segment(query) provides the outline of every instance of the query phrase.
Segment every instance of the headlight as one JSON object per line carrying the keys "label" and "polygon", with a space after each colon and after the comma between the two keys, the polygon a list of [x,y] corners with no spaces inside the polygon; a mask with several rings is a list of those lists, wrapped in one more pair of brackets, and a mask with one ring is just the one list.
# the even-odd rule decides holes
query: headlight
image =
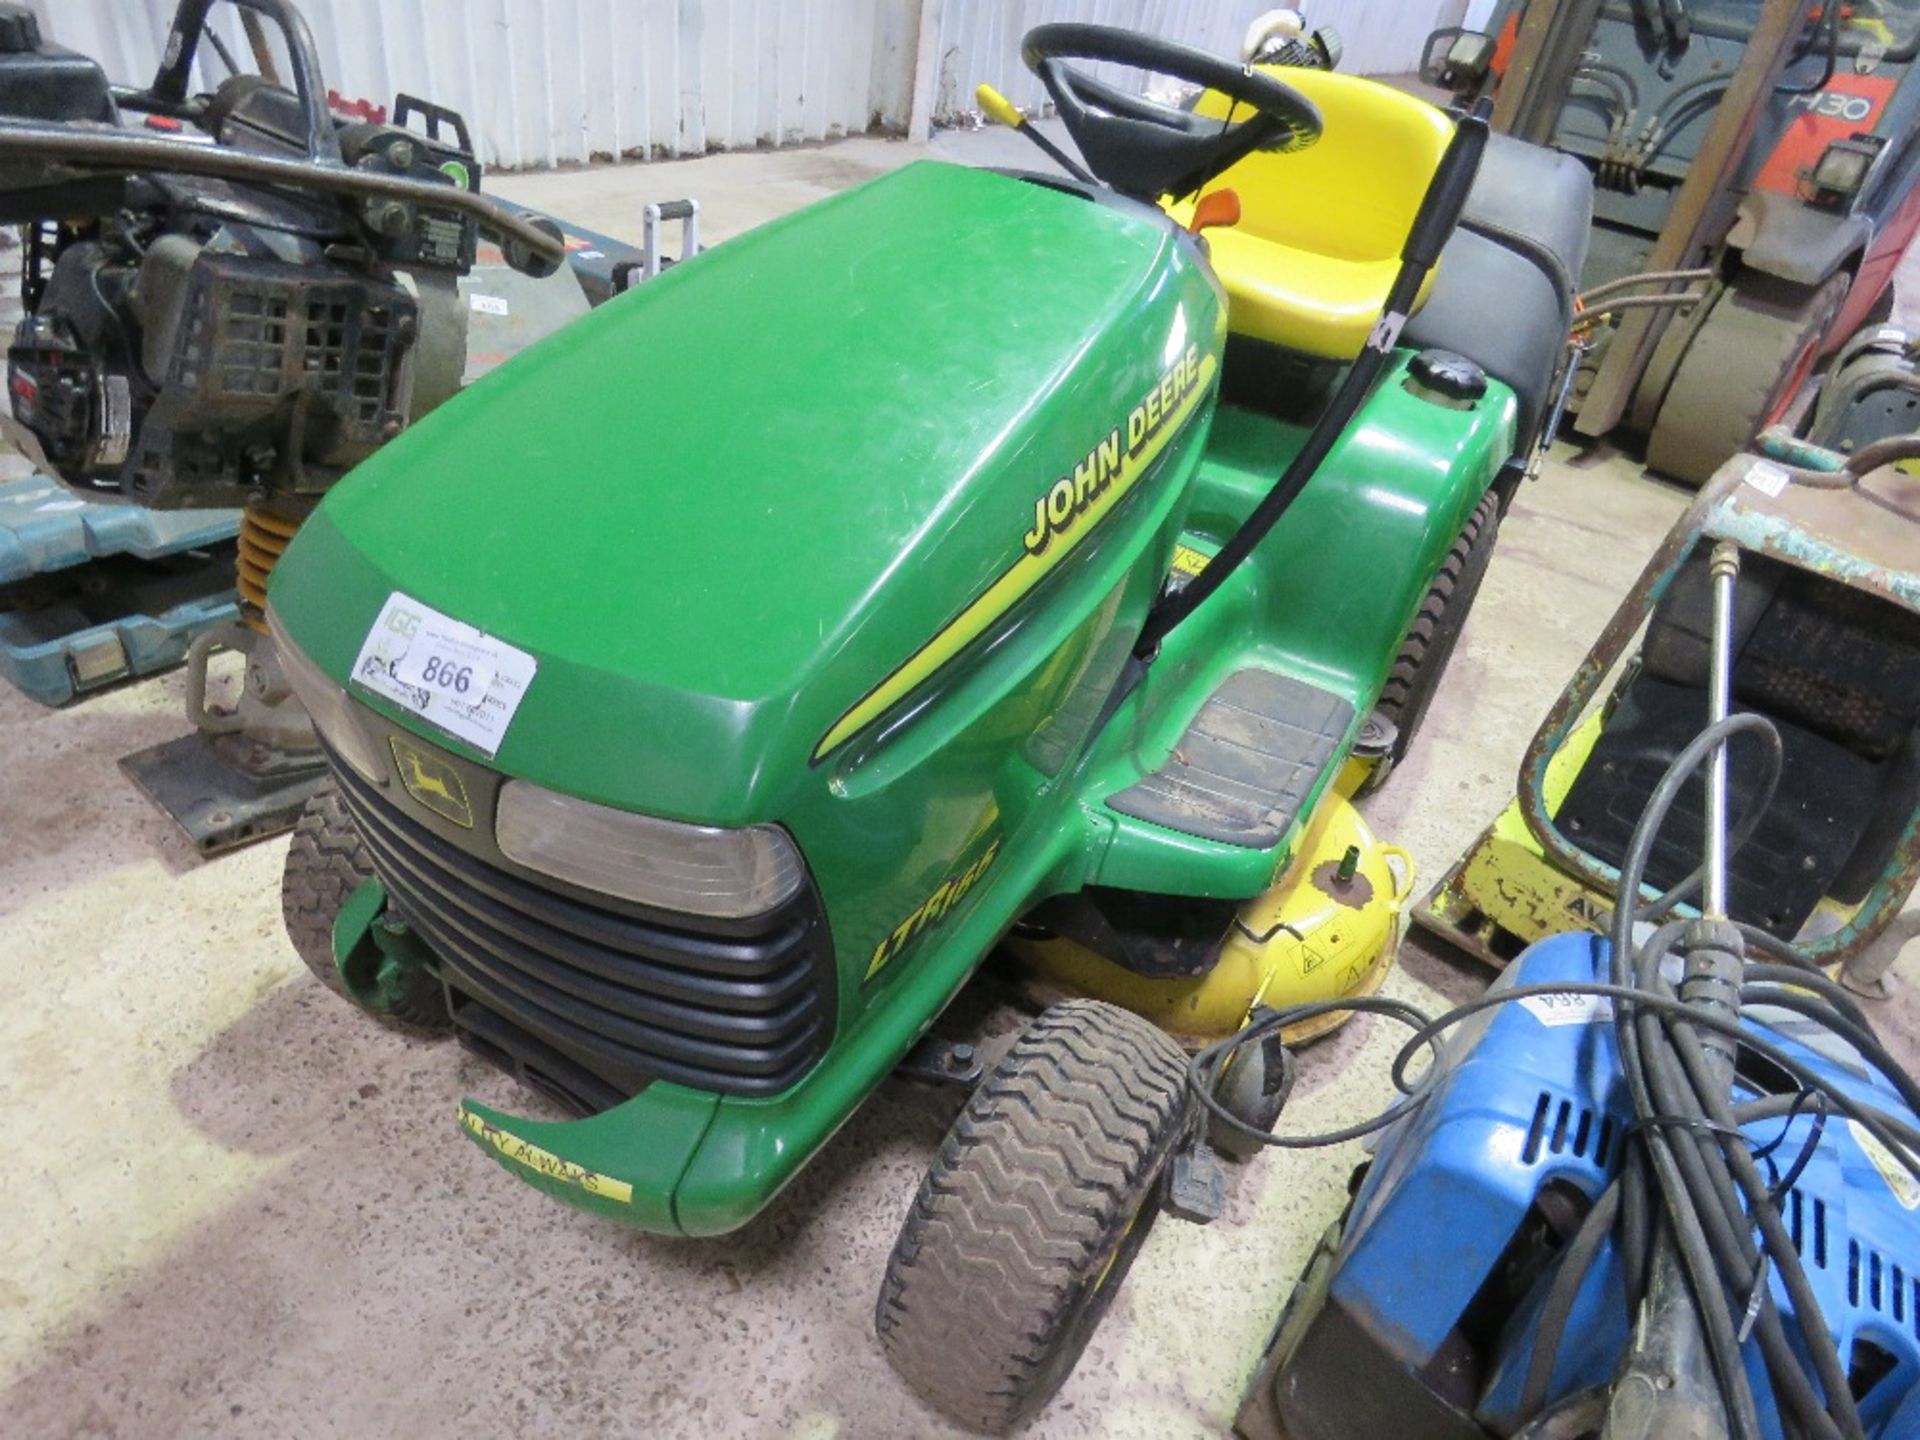
{"label": "headlight", "polygon": [[799,890],[805,874],[800,855],[784,831],[767,824],[737,829],[696,826],[618,810],[514,779],[499,791],[495,837],[502,853],[523,866],[582,887],[652,907],[722,918],[744,918],[773,910]]}
{"label": "headlight", "polygon": [[1880,148],[1872,138],[1855,139],[1843,139],[1830,144],[1817,162],[1812,175],[1812,184],[1819,200],[1840,203],[1861,190]]}
{"label": "headlight", "polygon": [[382,752],[361,726],[346,690],[323,672],[308,656],[290,641],[272,609],[267,610],[267,622],[282,673],[327,746],[364,779],[375,785],[386,785],[387,774]]}

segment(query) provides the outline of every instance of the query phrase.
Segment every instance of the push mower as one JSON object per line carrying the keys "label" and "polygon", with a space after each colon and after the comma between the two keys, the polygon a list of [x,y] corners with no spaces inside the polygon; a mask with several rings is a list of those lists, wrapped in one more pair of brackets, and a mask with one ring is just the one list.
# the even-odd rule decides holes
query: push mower
{"label": "push mower", "polygon": [[[1727,501],[1705,546],[1704,603],[1689,641],[1706,673],[1687,737],[1661,757],[1624,847],[1603,936],[1576,928],[1530,944],[1484,996],[1433,1019],[1397,1002],[1356,1000],[1416,1031],[1394,1065],[1403,1096],[1380,1120],[1337,1136],[1265,1138],[1293,1146],[1339,1141],[1386,1127],[1340,1222],[1328,1232],[1282,1317],[1236,1428],[1250,1440],[1331,1440],[1378,1433],[1413,1440],[1782,1440],[1786,1437],[1907,1440],[1920,1430],[1920,1088],[1881,1045],[1857,1002],[1772,924],[1733,919],[1733,904],[1806,805],[1786,771],[1807,742],[1741,700],[1756,656],[1754,585],[1782,594],[1771,533],[1801,541],[1849,513],[1843,495],[1894,508],[1909,568],[1920,494],[1884,461],[1920,454],[1917,436],[1846,472],[1835,453],[1807,451],[1794,471],[1759,456],[1738,456],[1710,487],[1723,493],[1761,478],[1776,522],[1791,516],[1799,532],[1739,524]],[[1326,1008],[1280,1011],[1195,1059],[1194,1094],[1214,1106],[1210,1078],[1235,1049]],[[1431,1044],[1432,1068],[1410,1075]],[[1687,799],[1705,808],[1685,823]]]}
{"label": "push mower", "polygon": [[[1104,26],[1046,25],[1023,44],[1080,153],[1059,177],[919,163],[723,245],[601,309],[442,406],[332,489],[270,580],[267,623],[330,758],[336,789],[310,803],[289,853],[284,893],[291,934],[322,981],[390,1021],[451,1032],[581,1118],[519,1119],[469,1101],[459,1124],[510,1173],[577,1207],[663,1234],[720,1235],[756,1216],[922,1038],[1004,935],[1047,982],[1088,992],[1046,1010],[975,1085],[912,1206],[884,1279],[876,1322],[886,1354],[923,1396],[973,1426],[1007,1428],[1063,1381],[1163,1205],[1198,1218],[1218,1208],[1219,1170],[1186,1094],[1183,1045],[1234,1032],[1260,1007],[1376,986],[1409,882],[1346,802],[1410,743],[1548,410],[1589,215],[1585,171],[1381,85],[1324,71],[1250,67]],[[1086,61],[1130,66],[1206,92],[1183,111],[1093,80]],[[1252,1058],[1222,1088],[1256,1125],[1273,1097]]]}

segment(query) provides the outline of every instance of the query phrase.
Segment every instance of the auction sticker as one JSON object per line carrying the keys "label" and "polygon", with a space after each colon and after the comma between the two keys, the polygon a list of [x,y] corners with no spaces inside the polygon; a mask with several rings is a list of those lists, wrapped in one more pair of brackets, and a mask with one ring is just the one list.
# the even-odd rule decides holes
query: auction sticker
{"label": "auction sticker", "polygon": [[1539,1023],[1550,1028],[1571,1025],[1582,1025],[1612,1021],[1614,1013],[1611,996],[1582,993],[1529,995],[1522,997],[1517,1002],[1536,1017]]}
{"label": "auction sticker", "polygon": [[1750,463],[1745,476],[1745,483],[1772,498],[1777,498],[1782,494],[1791,477],[1785,469],[1766,460],[1756,459]]}
{"label": "auction sticker", "polygon": [[350,678],[363,688],[398,705],[491,757],[496,753],[537,669],[535,657],[396,591],[387,599],[361,647]]}

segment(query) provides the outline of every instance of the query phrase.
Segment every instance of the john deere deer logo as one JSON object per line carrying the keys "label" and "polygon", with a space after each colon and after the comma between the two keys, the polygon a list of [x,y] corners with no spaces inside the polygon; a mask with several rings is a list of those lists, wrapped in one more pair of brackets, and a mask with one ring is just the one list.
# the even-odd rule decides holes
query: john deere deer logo
{"label": "john deere deer logo", "polygon": [[452,768],[394,735],[390,744],[401,779],[409,795],[424,807],[463,828],[472,829],[474,824],[473,814],[461,780]]}

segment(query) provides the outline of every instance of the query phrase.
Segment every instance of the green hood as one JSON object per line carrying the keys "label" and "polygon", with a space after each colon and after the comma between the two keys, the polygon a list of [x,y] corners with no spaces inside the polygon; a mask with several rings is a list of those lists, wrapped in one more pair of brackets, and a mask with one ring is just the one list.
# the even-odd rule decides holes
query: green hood
{"label": "green hood", "polygon": [[[341,678],[389,592],[396,589],[534,654],[541,668],[495,760],[499,768],[616,805],[727,824],[778,812],[772,787],[797,775],[900,696],[904,680],[855,709],[943,632],[944,653],[964,647],[951,627],[1034,547],[1049,491],[1148,399],[1207,404],[1222,308],[1190,240],[1150,215],[982,171],[924,161],[724,245],[581,320],[435,412],[340,483],[291,546],[273,578],[272,603],[294,641]],[[553,755],[552,735],[569,734],[599,761],[586,776]]]}

